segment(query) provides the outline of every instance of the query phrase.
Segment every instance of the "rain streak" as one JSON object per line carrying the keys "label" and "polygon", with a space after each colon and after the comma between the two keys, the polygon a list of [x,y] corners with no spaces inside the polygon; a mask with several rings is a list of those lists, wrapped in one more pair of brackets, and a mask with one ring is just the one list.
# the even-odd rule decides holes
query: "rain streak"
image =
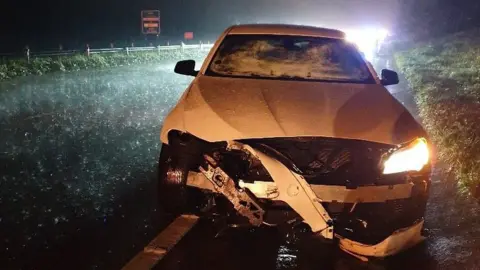
{"label": "rain streak", "polygon": [[[148,187],[153,185],[152,180],[160,148],[159,133],[163,119],[184,90],[191,79],[171,72],[174,62],[169,64],[122,68],[113,70],[66,73],[20,78],[0,84],[0,123],[2,127],[0,153],[3,174],[0,180],[0,228],[4,250],[9,259],[14,260],[20,250],[39,245],[47,248],[64,235],[59,225],[83,219],[95,219],[107,222],[114,214],[114,209],[123,207],[118,202],[120,198],[142,183]],[[52,231],[56,236],[52,239],[46,237],[45,231]]]}

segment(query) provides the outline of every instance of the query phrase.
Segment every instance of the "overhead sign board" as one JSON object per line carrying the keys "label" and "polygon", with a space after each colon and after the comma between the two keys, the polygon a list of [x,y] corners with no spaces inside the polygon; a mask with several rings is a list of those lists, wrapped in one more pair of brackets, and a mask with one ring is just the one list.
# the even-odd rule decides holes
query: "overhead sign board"
{"label": "overhead sign board", "polygon": [[141,14],[142,32],[144,34],[160,35],[160,11],[158,10],[142,10]]}
{"label": "overhead sign board", "polygon": [[184,38],[185,40],[189,40],[193,39],[193,32],[185,32],[184,34]]}

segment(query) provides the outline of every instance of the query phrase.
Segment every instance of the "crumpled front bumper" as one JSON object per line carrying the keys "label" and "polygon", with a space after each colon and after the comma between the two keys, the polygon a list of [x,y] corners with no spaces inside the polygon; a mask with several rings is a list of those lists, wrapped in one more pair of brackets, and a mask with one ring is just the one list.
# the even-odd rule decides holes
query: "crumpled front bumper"
{"label": "crumpled front bumper", "polygon": [[[301,176],[292,171],[279,161],[245,144],[233,142],[228,146],[233,149],[247,151],[256,157],[261,162],[272,178],[273,182],[256,181],[252,182],[244,182],[240,179],[239,187],[250,190],[257,198],[285,202],[302,218],[304,223],[308,224],[313,232],[327,239],[333,239],[337,238],[341,249],[363,260],[368,260],[367,257],[385,257],[394,255],[415,245],[425,240],[421,233],[423,225],[423,218],[414,222],[397,224],[397,226],[408,226],[398,230],[395,227],[386,233],[380,240],[370,244],[362,243],[344,235],[345,231],[341,233],[336,232],[334,219],[325,207],[334,204],[348,205],[350,213],[362,205],[382,205],[388,202],[406,200],[418,192],[418,187],[414,188],[412,183],[401,184],[386,186],[372,186],[349,189],[343,186],[311,185]],[[200,174],[191,173],[188,179],[188,184],[200,188],[214,190],[210,183]],[[423,193],[429,188],[425,185],[425,191],[421,188]],[[340,227],[336,229],[341,231]]]}

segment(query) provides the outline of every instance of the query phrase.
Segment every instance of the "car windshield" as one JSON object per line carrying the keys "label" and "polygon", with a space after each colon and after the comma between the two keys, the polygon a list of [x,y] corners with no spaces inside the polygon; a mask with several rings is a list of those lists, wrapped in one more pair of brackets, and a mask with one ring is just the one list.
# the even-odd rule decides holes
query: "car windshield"
{"label": "car windshield", "polygon": [[272,79],[303,80],[361,83],[375,83],[373,77],[361,55],[353,45],[346,41],[341,39],[317,37],[264,35],[229,35],[223,41],[216,53],[208,68],[206,75],[215,76],[240,77],[250,77]]}

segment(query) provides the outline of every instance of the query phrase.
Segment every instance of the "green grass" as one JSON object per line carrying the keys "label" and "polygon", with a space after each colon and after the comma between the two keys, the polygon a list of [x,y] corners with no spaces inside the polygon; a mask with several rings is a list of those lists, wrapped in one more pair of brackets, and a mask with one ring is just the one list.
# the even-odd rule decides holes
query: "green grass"
{"label": "green grass", "polygon": [[450,165],[458,180],[461,191],[469,191],[478,197],[480,184],[480,30],[460,33],[419,45],[412,49],[396,53],[395,58],[400,69],[405,75],[412,89],[424,124],[432,138],[437,150],[439,160],[443,163]]}
{"label": "green grass", "polygon": [[0,62],[0,81],[8,80],[16,77],[32,75],[40,75],[48,73],[60,71],[64,72],[69,71],[76,71],[90,69],[98,69],[132,65],[138,64],[157,63],[166,60],[199,59],[205,57],[208,51],[190,50],[183,51],[179,50],[172,51],[150,52],[133,52],[128,55],[124,52],[120,53],[102,54],[93,54],[89,56],[82,54],[67,56],[31,58],[29,63],[26,59],[11,59]]}

